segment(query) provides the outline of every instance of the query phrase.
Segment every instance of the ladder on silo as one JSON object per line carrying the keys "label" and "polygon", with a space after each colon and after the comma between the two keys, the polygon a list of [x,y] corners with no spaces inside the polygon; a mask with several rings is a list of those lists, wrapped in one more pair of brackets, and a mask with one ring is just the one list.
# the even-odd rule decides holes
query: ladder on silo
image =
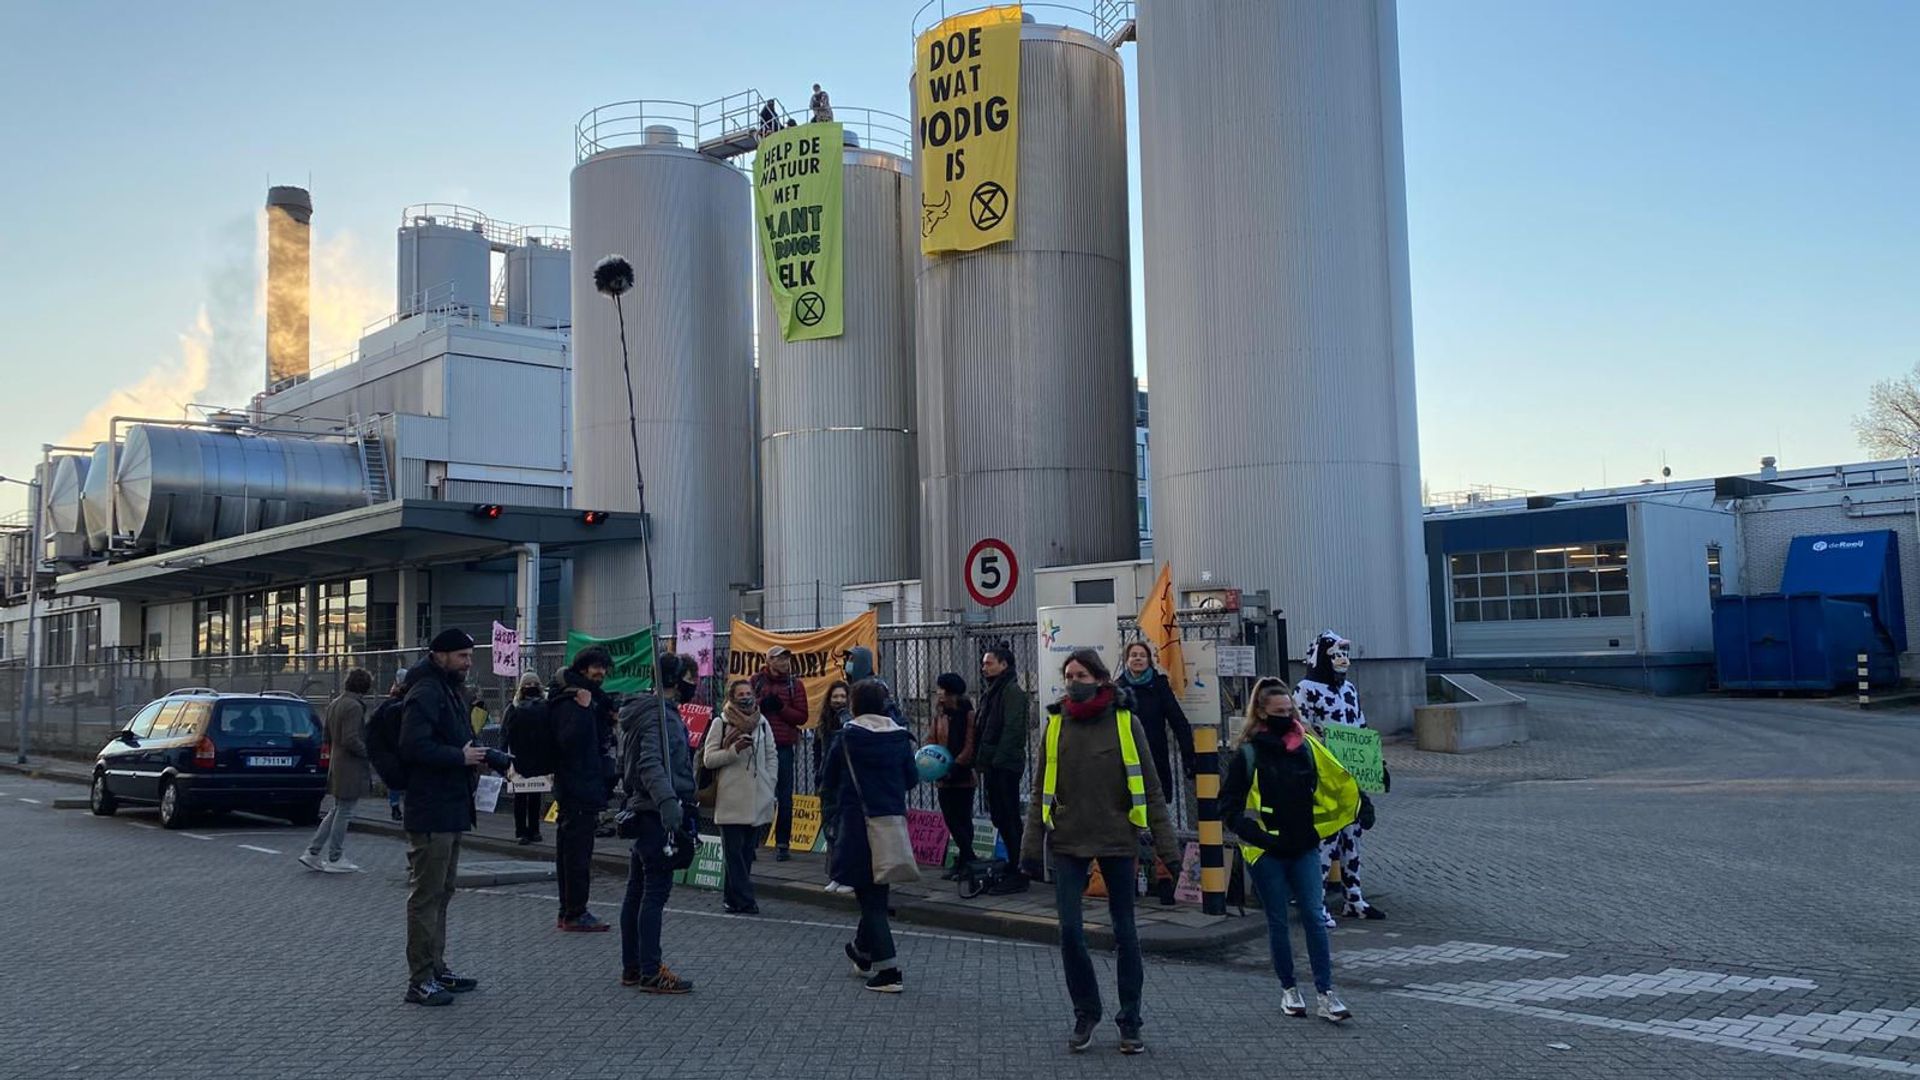
{"label": "ladder on silo", "polygon": [[377,418],[360,426],[358,441],[369,505],[375,505],[392,500],[393,496],[385,445],[379,433],[379,421]]}

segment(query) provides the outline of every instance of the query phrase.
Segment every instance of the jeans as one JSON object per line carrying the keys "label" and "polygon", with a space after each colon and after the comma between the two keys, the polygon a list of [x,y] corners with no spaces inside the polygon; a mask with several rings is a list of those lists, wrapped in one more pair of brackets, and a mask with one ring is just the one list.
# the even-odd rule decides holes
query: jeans
{"label": "jeans", "polygon": [[760,828],[749,824],[728,824],[720,826],[725,868],[723,888],[724,904],[737,911],[757,908],[750,868],[755,860],[756,839],[760,836]]}
{"label": "jeans", "polygon": [[406,951],[410,982],[418,984],[433,980],[440,972],[449,970],[445,959],[447,906],[454,894],[461,837],[460,833],[408,833],[409,894],[407,900],[407,938]]}
{"label": "jeans", "polygon": [[404,790],[390,790],[388,793],[388,800],[390,808],[395,809],[401,809],[404,794]]}
{"label": "jeans", "polygon": [[1007,850],[1009,865],[1017,864],[1023,840],[1024,812],[1019,791],[1021,776],[1019,771],[990,768],[984,772],[987,789],[987,799],[990,817]]}
{"label": "jeans", "polygon": [[573,919],[586,913],[591,879],[591,861],[599,812],[592,802],[561,800],[555,839],[556,880],[559,896],[559,914],[562,919]]}
{"label": "jeans", "polygon": [[942,788],[937,792],[940,809],[946,825],[956,847],[955,866],[964,866],[974,859],[974,831],[973,822],[974,788]]}
{"label": "jeans", "polygon": [[1287,924],[1288,900],[1295,901],[1306,940],[1316,991],[1326,993],[1332,986],[1329,936],[1323,918],[1323,885],[1319,851],[1317,847],[1287,860],[1269,853],[1246,867],[1248,876],[1254,886],[1266,916],[1272,964],[1284,989],[1296,987],[1292,943]]}
{"label": "jeans", "polygon": [[[1064,972],[1076,1019],[1096,1022],[1103,1016],[1103,1007],[1082,921],[1083,895],[1089,881],[1093,860],[1055,853],[1053,862]],[[1123,1033],[1136,1034],[1142,1026],[1141,1007],[1144,978],[1143,960],[1135,920],[1135,894],[1136,860],[1131,857],[1102,857],[1097,860],[1109,893],[1108,904],[1118,956],[1118,984],[1120,1007],[1115,1019]]]}
{"label": "jeans", "polygon": [[881,969],[896,967],[896,950],[890,927],[888,912],[890,897],[890,888],[886,883],[853,887],[860,913],[854,941],[855,950]]}
{"label": "jeans", "polygon": [[657,975],[661,965],[663,913],[673,886],[673,871],[668,867],[664,853],[667,835],[657,814],[643,814],[639,824],[641,835],[634,841],[630,857],[629,874],[619,919],[623,969],[638,972],[643,978]]}
{"label": "jeans", "polygon": [[777,751],[778,768],[776,782],[777,813],[774,836],[777,848],[784,850],[790,846],[792,828],[795,769],[795,746],[778,746]]}
{"label": "jeans", "polygon": [[309,855],[319,855],[324,844],[327,848],[327,857],[331,862],[341,859],[343,845],[357,800],[351,799],[343,800],[335,798],[332,808],[322,821],[311,839],[307,849]]}
{"label": "jeans", "polygon": [[540,836],[542,819],[544,812],[544,794],[537,792],[527,792],[513,795],[513,801],[515,820],[516,838],[535,837]]}

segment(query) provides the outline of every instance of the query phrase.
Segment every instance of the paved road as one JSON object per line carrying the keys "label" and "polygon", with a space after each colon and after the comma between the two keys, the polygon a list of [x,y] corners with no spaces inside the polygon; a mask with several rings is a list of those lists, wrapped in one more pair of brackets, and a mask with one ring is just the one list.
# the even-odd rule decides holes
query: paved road
{"label": "paved road", "polygon": [[[668,961],[701,985],[689,998],[649,998],[619,987],[616,937],[555,934],[549,885],[466,891],[454,901],[452,960],[486,985],[448,1010],[402,1007],[403,851],[397,842],[356,834],[349,844],[367,874],[323,878],[294,864],[304,832],[245,819],[169,834],[138,811],[107,820],[50,806],[76,788],[0,775],[0,935],[8,976],[0,1005],[0,1077],[70,1075],[727,1077],[1004,1076],[1270,1076],[1279,1071],[1386,1077],[1564,1077],[1920,1075],[1920,957],[1904,927],[1915,926],[1920,722],[1808,705],[1667,703],[1560,690],[1536,693],[1540,742],[1471,759],[1396,753],[1396,786],[1372,840],[1374,891],[1393,919],[1337,931],[1338,976],[1359,1016],[1344,1028],[1278,1017],[1275,985],[1258,949],[1148,968],[1148,1057],[1119,1059],[1109,1025],[1089,1056],[1064,1052],[1068,1011],[1053,949],[916,931],[900,932],[909,992],[894,998],[865,993],[837,957],[851,920],[822,910],[768,903],[761,919],[724,918],[712,894],[677,892],[667,928]],[[596,908],[612,917],[619,883],[598,881]]]}

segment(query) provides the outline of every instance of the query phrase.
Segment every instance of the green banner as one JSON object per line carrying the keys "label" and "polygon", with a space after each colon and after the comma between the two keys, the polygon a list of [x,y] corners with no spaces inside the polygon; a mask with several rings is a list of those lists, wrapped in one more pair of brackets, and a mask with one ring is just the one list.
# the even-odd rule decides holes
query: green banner
{"label": "green banner", "polygon": [[598,638],[572,631],[567,633],[566,660],[569,666],[581,650],[596,645],[606,648],[613,659],[613,667],[603,685],[604,690],[611,693],[634,693],[652,690],[654,684],[655,646],[651,629],[643,629],[627,635],[608,638]]}
{"label": "green banner", "polygon": [[761,139],[755,157],[755,203],[762,256],[784,340],[797,341],[836,337],[844,333],[841,309],[843,280],[842,269],[843,141],[842,124],[815,123],[780,130]]}
{"label": "green banner", "polygon": [[1384,793],[1384,768],[1380,733],[1376,730],[1333,723],[1325,724],[1323,743],[1329,751],[1353,777],[1362,791],[1373,793]]}

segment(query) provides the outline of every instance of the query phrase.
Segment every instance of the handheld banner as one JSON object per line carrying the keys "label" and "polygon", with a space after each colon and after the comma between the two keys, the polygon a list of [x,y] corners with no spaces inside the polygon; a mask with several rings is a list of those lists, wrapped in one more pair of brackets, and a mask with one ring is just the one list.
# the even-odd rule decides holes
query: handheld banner
{"label": "handheld banner", "polygon": [[816,723],[831,684],[843,678],[842,669],[847,652],[854,646],[864,646],[878,655],[877,616],[869,611],[851,620],[828,629],[798,633],[772,632],[736,619],[731,624],[725,677],[729,680],[754,677],[765,664],[767,651],[774,645],[785,646],[792,655],[795,676],[802,680],[807,694],[809,728]]}
{"label": "handheld banner", "polygon": [[602,686],[609,693],[634,693],[652,690],[654,683],[655,649],[651,628],[626,635],[608,638],[597,638],[570,630],[567,635],[565,659],[569,666],[581,650],[593,645],[604,646],[610,653],[614,666]]}

